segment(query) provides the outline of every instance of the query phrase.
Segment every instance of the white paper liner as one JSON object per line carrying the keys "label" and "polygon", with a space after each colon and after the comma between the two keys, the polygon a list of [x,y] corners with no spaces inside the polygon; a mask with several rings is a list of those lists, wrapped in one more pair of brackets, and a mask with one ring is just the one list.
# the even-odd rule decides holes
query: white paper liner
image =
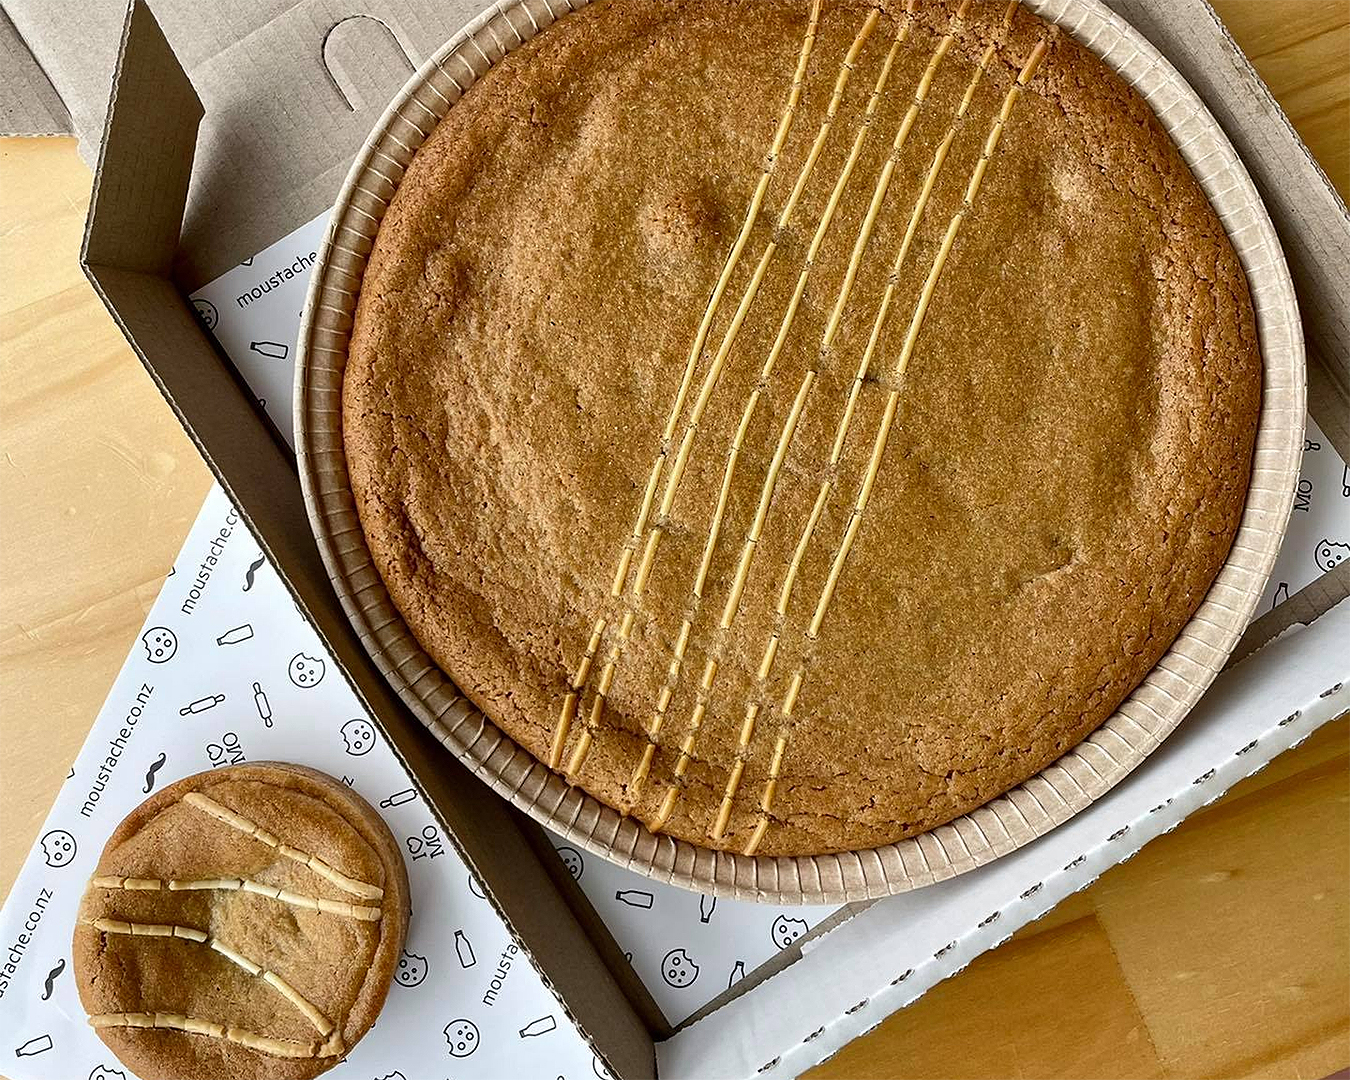
{"label": "white paper liner", "polygon": [[364,145],[338,197],[308,296],[297,356],[295,423],[301,480],[316,537],[338,596],[375,663],[419,720],[493,789],[576,845],[660,880],[720,896],[786,903],[836,903],[897,893],[952,877],[1014,850],[1053,828],[1110,790],[1177,726],[1222,667],[1255,610],[1288,524],[1303,446],[1306,383],[1302,327],[1284,255],[1261,200],[1229,141],[1193,90],[1151,44],[1097,0],[1023,0],[1028,9],[1072,34],[1123,76],[1150,104],[1205,190],[1248,275],[1264,366],[1263,397],[1247,503],[1232,549],[1203,603],[1155,668],[1094,734],[1024,784],[935,830],[884,847],[819,856],[767,857],[716,851],[655,833],[570,784],[505,735],[462,695],[419,645],[392,602],[371,559],[350,489],[341,429],[342,376],[357,293],[380,220],[409,162],[435,125],[490,65],[586,0],[502,0],[464,28],[418,70],[395,98]]}

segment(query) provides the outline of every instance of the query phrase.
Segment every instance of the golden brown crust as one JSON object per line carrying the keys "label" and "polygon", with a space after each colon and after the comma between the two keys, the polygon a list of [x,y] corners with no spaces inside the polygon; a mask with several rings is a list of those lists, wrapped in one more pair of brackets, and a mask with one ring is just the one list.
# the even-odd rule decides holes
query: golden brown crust
{"label": "golden brown crust", "polygon": [[333,1066],[370,1028],[381,1009],[404,942],[410,906],[407,876],[398,845],[377,813],[350,789],[316,770],[281,763],[254,763],[198,774],[168,787],[137,807],[111,835],[83,900],[73,939],[74,966],[82,1003],[105,1044],[139,1076],[194,1080],[230,1076],[306,1080]]}
{"label": "golden brown crust", "polygon": [[[1086,50],[1020,9],[974,90],[966,120],[952,124],[981,57],[1002,32],[1004,6],[978,3],[942,62],[901,153],[833,344],[820,347],[883,163],[956,5],[923,3],[892,70],[771,378],[757,383],[904,12],[889,4],[862,50],[793,219],[774,227],[824,118],[840,63],[873,6],[859,0],[826,3],[795,119],[669,442],[662,435],[700,319],[742,223],[787,97],[810,5],[765,0],[597,0],[517,50],[469,91],[421,147],[382,224],[362,287],[344,383],[344,438],[362,525],[391,597],[430,656],[517,742],[545,761],[597,618],[607,620],[560,762],[581,760],[573,779],[602,800],[695,844],[745,849],[785,738],[761,854],[806,854],[879,845],[937,826],[1029,777],[1099,726],[1159,658],[1195,609],[1226,555],[1246,498],[1261,373],[1250,298],[1237,258],[1201,190],[1146,103]],[[670,467],[717,346],[771,239],[778,247],[710,396],[669,514],[650,518],[663,532],[644,595],[633,601],[639,544],[621,603],[609,591],[661,447]],[[919,295],[1021,65],[1043,39],[1048,50],[1013,107],[937,281],[904,376],[895,373]],[[936,151],[956,131],[918,226],[836,467],[828,459],[889,272]],[[899,410],[818,636],[807,633],[848,528],[892,390]],[[730,627],[718,630],[784,425],[812,371]],[[744,437],[702,598],[692,595],[735,435],[755,387],[763,390]],[[687,615],[694,626],[636,803],[631,789]],[[832,483],[781,622],[773,617],[779,593],[823,482]],[[748,704],[762,703],[723,835],[712,835],[736,763]],[[605,659],[617,660],[590,749],[578,752]],[[782,641],[767,679],[757,675],[776,626]],[[784,721],[797,671],[801,693]]]}

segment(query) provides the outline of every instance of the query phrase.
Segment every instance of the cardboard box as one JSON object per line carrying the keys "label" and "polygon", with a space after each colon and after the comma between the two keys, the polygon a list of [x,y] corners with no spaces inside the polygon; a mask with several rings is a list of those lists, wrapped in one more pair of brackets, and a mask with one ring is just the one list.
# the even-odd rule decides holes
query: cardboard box
{"label": "cardboard box", "polygon": [[[199,325],[182,296],[330,204],[357,146],[413,65],[476,13],[476,0],[441,5],[405,0],[346,9],[336,2],[305,2],[280,11],[262,1],[209,12],[164,2],[156,8],[193,81],[143,3],[133,6],[116,50],[115,96],[103,135],[83,259],[90,280],[363,700],[424,785],[466,860],[488,882],[499,909],[613,1071],[626,1079],[654,1074],[662,1030],[632,1003],[641,997],[582,899],[556,883],[551,853],[534,828],[485,790],[406,713],[369,661],[334,596],[311,537],[292,458]],[[864,994],[874,956],[912,934],[895,921],[902,909],[881,903],[792,949],[730,1002],[660,1044],[661,1075],[788,1073],[805,1067],[908,1000],[1147,840],[1149,830],[1135,825],[1128,837],[1085,837],[1083,861],[1058,869],[1032,866],[1042,848],[1034,845],[987,868],[1010,884],[1034,874],[1041,886],[1028,897],[1015,892],[1002,920],[930,950],[931,961],[887,974],[884,993]],[[1313,356],[1312,413],[1342,454],[1349,456],[1350,226],[1344,207],[1204,0],[1116,0],[1114,6],[1165,51],[1215,112],[1258,183],[1280,233],[1301,294]],[[1350,593],[1350,571],[1342,567],[1253,624],[1242,648],[1249,652],[1291,622],[1317,622],[1256,659],[1245,680],[1255,683],[1294,663],[1315,666],[1346,627],[1346,609],[1317,618]],[[62,34],[51,6],[26,0],[9,4],[15,27],[48,73],[82,70],[81,35]],[[1216,750],[1180,732],[1158,752],[1216,771],[1193,793],[1197,805],[1258,758],[1209,761]],[[1148,787],[1129,783],[1104,800],[1127,821],[1138,819]],[[957,903],[970,878],[914,894],[919,906]],[[62,97],[76,123],[98,99],[97,76],[87,76],[79,102]],[[1082,816],[1062,828],[1088,830],[1089,818]]]}

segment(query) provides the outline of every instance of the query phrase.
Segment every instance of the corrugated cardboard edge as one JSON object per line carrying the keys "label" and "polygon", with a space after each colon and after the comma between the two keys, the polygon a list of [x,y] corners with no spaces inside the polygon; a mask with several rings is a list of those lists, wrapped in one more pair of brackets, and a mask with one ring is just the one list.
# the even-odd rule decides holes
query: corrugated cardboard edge
{"label": "corrugated cardboard edge", "polygon": [[132,0],[124,25],[80,261],[90,282],[248,526],[353,691],[433,809],[450,843],[484,884],[488,900],[565,1012],[615,1075],[634,1080],[654,1074],[654,1047],[650,1036],[519,829],[508,807],[482,795],[421,725],[412,722],[351,637],[310,539],[291,461],[269,434],[267,427],[170,280],[202,106],[143,0]]}
{"label": "corrugated cardboard edge", "polygon": [[802,858],[745,857],[655,835],[563,780],[508,738],[467,701],[421,649],[391,602],[369,555],[349,487],[341,436],[341,378],[357,291],[378,224],[407,165],[436,122],[491,64],[584,0],[515,0],[496,4],[433,55],[396,97],[361,151],[341,191],[309,293],[300,336],[296,391],[296,428],[302,486],[318,543],[336,590],[363,643],[400,696],[445,745],[499,793],[577,845],[659,880],[721,896],[788,903],[836,903],[877,897],[940,881],[989,862],[1054,828],[1123,779],[1180,722],[1226,661],[1256,607],[1287,525],[1300,463],[1306,391],[1302,329],[1289,272],[1272,224],[1240,159],[1202,102],[1155,48],[1097,0],[1027,0],[1027,8],[1065,28],[1127,78],[1150,103],[1207,192],[1242,262],[1251,287],[1266,375],[1248,502],[1230,555],[1197,612],[1156,667],[1115,713],[1085,741],[1032,779],[982,807],[919,837],[876,849]]}
{"label": "corrugated cardboard edge", "polygon": [[1344,562],[1307,585],[1285,601],[1252,622],[1230,658],[1229,667],[1241,662],[1295,625],[1309,625],[1350,595],[1350,562]]}

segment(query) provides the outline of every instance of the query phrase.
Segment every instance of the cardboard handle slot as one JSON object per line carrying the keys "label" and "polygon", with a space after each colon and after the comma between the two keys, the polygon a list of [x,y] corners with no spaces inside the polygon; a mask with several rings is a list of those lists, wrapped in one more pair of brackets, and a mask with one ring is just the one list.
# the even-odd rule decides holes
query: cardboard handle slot
{"label": "cardboard handle slot", "polygon": [[[329,28],[322,39],[321,58],[325,73],[349,110],[355,112],[365,108],[370,103],[382,103],[392,96],[404,79],[417,68],[412,53],[394,28],[382,18],[371,14],[359,13],[344,17]],[[379,30],[367,28],[365,23],[375,23]],[[398,59],[407,67],[405,75]]]}

